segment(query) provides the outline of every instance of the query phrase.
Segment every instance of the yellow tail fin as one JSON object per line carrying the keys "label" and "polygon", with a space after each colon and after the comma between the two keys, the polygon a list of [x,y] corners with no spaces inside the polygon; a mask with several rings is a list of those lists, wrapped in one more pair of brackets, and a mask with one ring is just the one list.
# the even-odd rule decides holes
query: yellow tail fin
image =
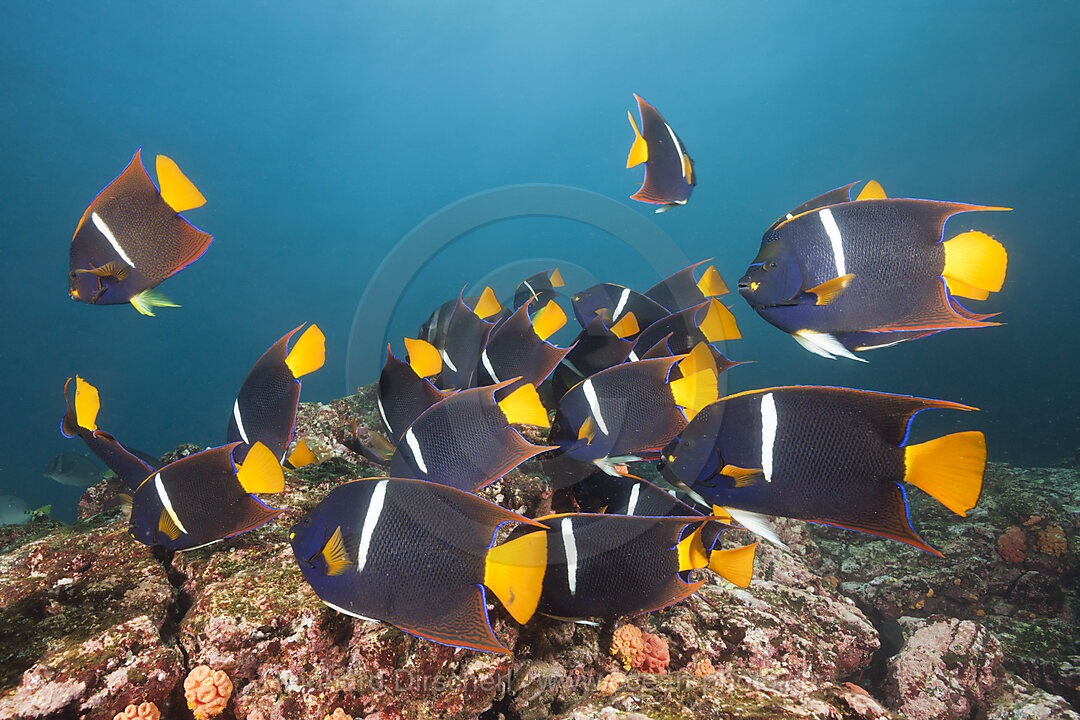
{"label": "yellow tail fin", "polygon": [[321,330],[317,325],[313,324],[301,335],[287,355],[285,362],[295,378],[299,378],[322,367],[325,360],[325,338]]}
{"label": "yellow tail fin", "polygon": [[740,339],[741,335],[734,316],[729,309],[717,300],[710,300],[709,308],[704,319],[698,327],[709,341],[730,340]]}
{"label": "yellow tail fin", "polygon": [[246,493],[277,493],[284,490],[284,476],[279,461],[267,447],[260,442],[256,442],[250,449],[237,473],[237,477]]}
{"label": "yellow tail fin", "polygon": [[707,370],[717,374],[717,369],[712,352],[707,344],[703,342],[699,342],[683,359],[678,362],[678,366],[681,373],[685,377]]}
{"label": "yellow tail fin", "polygon": [[531,384],[524,384],[498,403],[505,415],[508,423],[520,423],[533,425],[541,427],[549,427],[549,422],[547,412],[541,403],[535,387]]}
{"label": "yellow tail fin", "polygon": [[407,337],[403,338],[408,356],[409,364],[419,377],[424,378],[432,377],[441,372],[442,360],[438,350],[431,344],[424,340]]}
{"label": "yellow tail fin", "polygon": [[632,114],[628,110],[628,117],[635,134],[635,139],[629,152],[626,167],[630,168],[647,161],[648,157],[648,151],[646,142],[640,133]]}
{"label": "yellow tail fin", "polygon": [[533,319],[533,328],[535,333],[541,340],[545,340],[565,325],[567,318],[566,314],[556,302],[553,300],[547,303],[537,314]]}
{"label": "yellow tail fin", "polygon": [[886,199],[887,197],[881,185],[875,180],[870,180],[862,189],[856,200],[859,201],[875,199]]}
{"label": "yellow tail fin", "polygon": [[[1007,252],[1001,244],[986,234],[978,231],[968,231],[944,242],[945,262],[943,273],[949,288],[950,293],[974,299],[985,299],[983,292],[998,292],[1003,284],[1007,267]],[[968,295],[973,287],[977,292]]]}
{"label": "yellow tail fin", "polygon": [[678,566],[679,572],[683,571],[704,568],[709,565],[709,555],[705,549],[700,537],[702,525],[689,535],[681,540],[677,546]]}
{"label": "yellow tail fin", "polygon": [[717,382],[717,376],[714,371],[704,370],[669,382],[669,385],[676,405],[682,408],[688,421],[693,419],[699,411],[707,405],[717,400],[718,391]]}
{"label": "yellow tail fin", "polygon": [[489,550],[485,562],[484,585],[490,588],[517,622],[524,624],[532,617],[538,604],[547,562],[547,531],[539,530],[511,540]]}
{"label": "yellow tail fin", "polygon": [[928,493],[952,511],[962,516],[976,504],[980,493],[986,458],[985,439],[983,433],[976,431],[966,431],[952,434],[905,448],[905,480]]}
{"label": "yellow tail fin", "polygon": [[713,297],[727,294],[730,290],[714,266],[709,266],[697,282],[697,286],[705,297]]}
{"label": "yellow tail fin", "polygon": [[632,311],[626,313],[623,317],[610,328],[611,332],[621,339],[624,339],[639,332],[640,328],[635,315]]}
{"label": "yellow tail fin", "polygon": [[157,155],[156,160],[156,170],[160,187],[159,191],[163,199],[176,213],[202,206],[206,202],[204,197],[200,192],[180,170],[173,160],[163,155]]}
{"label": "yellow tail fin", "polygon": [[486,319],[500,312],[502,308],[493,291],[489,286],[486,286],[477,303],[474,310],[475,314],[481,318]]}
{"label": "yellow tail fin", "polygon": [[711,553],[708,566],[713,572],[739,587],[749,587],[752,578],[755,553],[758,543],[754,543],[750,545],[723,550],[716,550]]}
{"label": "yellow tail fin", "polygon": [[77,425],[93,432],[97,430],[96,417],[100,408],[100,403],[98,389],[76,375],[76,385],[74,405]]}
{"label": "yellow tail fin", "polygon": [[288,456],[287,460],[294,469],[296,469],[316,462],[317,458],[308,446],[305,439],[301,439],[296,445],[292,453]]}
{"label": "yellow tail fin", "polygon": [[560,272],[557,266],[551,273],[549,277],[549,281],[553,288],[558,288],[564,286],[564,282]]}

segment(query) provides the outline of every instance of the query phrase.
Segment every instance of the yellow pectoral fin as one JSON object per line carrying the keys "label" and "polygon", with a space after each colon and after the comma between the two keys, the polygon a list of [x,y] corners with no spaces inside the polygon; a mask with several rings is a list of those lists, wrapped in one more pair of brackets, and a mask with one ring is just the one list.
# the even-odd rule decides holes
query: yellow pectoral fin
{"label": "yellow pectoral fin", "polygon": [[148,316],[155,316],[153,309],[157,307],[181,307],[159,291],[155,289],[147,289],[132,297],[129,301],[140,314]]}
{"label": "yellow pectoral fin", "polygon": [[821,306],[828,305],[835,301],[850,284],[855,276],[852,272],[820,284],[806,291],[817,296],[816,305]]}
{"label": "yellow pectoral fin", "polygon": [[682,156],[682,171],[684,178],[688,185],[693,185],[693,173],[692,162],[688,155],[684,153]]}
{"label": "yellow pectoral fin", "polygon": [[126,265],[120,265],[114,262],[105,265],[98,268],[88,269],[78,269],[74,271],[80,274],[84,273],[94,275],[101,278],[114,278],[118,280],[124,280],[130,273],[130,268]]}
{"label": "yellow pectoral fin", "polygon": [[483,319],[486,319],[500,312],[502,308],[493,291],[490,287],[485,287],[477,303],[474,311],[476,315]]}
{"label": "yellow pectoral fin", "polygon": [[237,478],[246,493],[276,493],[284,490],[284,475],[278,459],[262,442],[256,442],[249,451],[237,472]]}
{"label": "yellow pectoral fin", "polygon": [[723,550],[715,550],[710,555],[708,566],[713,572],[739,587],[749,587],[752,578],[754,558],[758,542],[750,545]]}
{"label": "yellow pectoral fin", "polygon": [[587,445],[591,443],[595,436],[596,432],[596,425],[591,416],[588,416],[579,429],[577,439],[580,440],[585,439]]}
{"label": "yellow pectoral fin", "polygon": [[498,403],[505,415],[508,423],[520,423],[533,425],[541,427],[548,427],[549,423],[547,413],[540,401],[538,393],[532,384],[525,384]]}
{"label": "yellow pectoral fin", "polygon": [[734,316],[728,308],[715,299],[711,299],[708,310],[704,319],[698,327],[710,342],[722,340],[733,340],[740,339],[741,335]]}
{"label": "yellow pectoral fin", "polygon": [[623,317],[610,328],[613,334],[622,339],[624,339],[639,332],[640,328],[634,313],[631,311],[626,313]]}
{"label": "yellow pectoral fin", "polygon": [[180,170],[175,162],[166,156],[158,155],[156,159],[156,169],[162,198],[178,213],[182,211],[199,207],[205,203],[205,198],[184,174]]}
{"label": "yellow pectoral fin", "polygon": [[287,461],[295,469],[317,462],[317,458],[307,445],[306,439],[302,439],[296,445],[292,453],[288,456]]}
{"label": "yellow pectoral fin", "polygon": [[301,335],[287,355],[285,361],[293,375],[297,379],[322,367],[325,361],[325,336],[317,325],[313,324]]}
{"label": "yellow pectoral fin", "polygon": [[166,536],[171,540],[176,540],[182,532],[167,509],[163,508],[159,517],[158,531]]}
{"label": "yellow pectoral fin", "polygon": [[859,201],[877,199],[886,199],[887,197],[881,185],[875,180],[870,180],[862,189],[856,200]]}
{"label": "yellow pectoral fin", "polygon": [[1003,284],[1007,267],[1007,253],[1002,245],[987,234],[977,231],[970,231],[961,234],[943,243],[945,254],[945,262],[942,274],[952,289],[951,280],[959,281],[962,285],[992,292],[998,292]]}
{"label": "yellow pectoral fin", "polygon": [[340,525],[338,526],[320,552],[327,566],[326,572],[327,576],[337,576],[342,574],[351,566],[355,564],[349,559],[343,538]]}
{"label": "yellow pectoral fin", "polygon": [[627,111],[628,117],[635,134],[635,139],[629,152],[626,167],[630,168],[647,161],[648,157],[648,152],[647,145],[644,139],[641,135],[631,112]]}
{"label": "yellow pectoral fin", "polygon": [[547,562],[547,531],[538,530],[509,541],[489,550],[485,562],[484,585],[491,589],[514,619],[521,624],[526,623],[534,614],[538,604]]}
{"label": "yellow pectoral fin", "polygon": [[755,469],[743,468],[731,465],[725,465],[719,473],[732,478],[736,487],[744,487],[754,484],[759,479],[764,477],[762,469]]}
{"label": "yellow pectoral fin", "polygon": [[100,408],[100,403],[98,389],[76,375],[76,385],[74,406],[77,424],[87,430],[97,431],[96,417]]}
{"label": "yellow pectoral fin", "polygon": [[709,266],[697,282],[697,286],[705,297],[711,297],[720,296],[728,293],[729,289],[714,266]]}
{"label": "yellow pectoral fin", "polygon": [[709,556],[700,538],[701,527],[699,527],[677,544],[678,570],[683,571],[706,568],[709,564]]}
{"label": "yellow pectoral fin", "polygon": [[537,314],[533,319],[533,328],[535,333],[541,340],[545,340],[565,325],[567,318],[566,314],[556,302],[553,300],[547,303]]}
{"label": "yellow pectoral fin", "polygon": [[442,359],[437,349],[425,340],[405,337],[403,339],[408,356],[409,364],[420,378],[434,377],[442,370]]}
{"label": "yellow pectoral fin", "polygon": [[986,459],[986,448],[984,434],[975,430],[952,434],[905,448],[905,480],[926,492],[954,512],[962,516],[975,505],[980,494]]}

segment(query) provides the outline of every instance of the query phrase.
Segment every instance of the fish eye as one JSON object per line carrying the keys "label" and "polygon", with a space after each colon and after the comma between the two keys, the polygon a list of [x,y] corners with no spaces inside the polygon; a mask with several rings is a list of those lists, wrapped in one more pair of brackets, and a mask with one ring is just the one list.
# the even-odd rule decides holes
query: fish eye
{"label": "fish eye", "polygon": [[777,267],[777,263],[774,261],[770,261],[762,264],[762,270],[769,271],[774,269]]}

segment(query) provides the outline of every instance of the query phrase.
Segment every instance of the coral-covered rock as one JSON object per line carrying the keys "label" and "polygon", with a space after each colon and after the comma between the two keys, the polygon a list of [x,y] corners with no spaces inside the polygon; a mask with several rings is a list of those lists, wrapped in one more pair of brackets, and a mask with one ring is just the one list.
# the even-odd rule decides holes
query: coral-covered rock
{"label": "coral-covered rock", "polygon": [[643,648],[633,666],[647,673],[665,674],[670,660],[670,656],[667,642],[662,637],[649,633],[642,633]]}
{"label": "coral-covered rock", "polygon": [[613,635],[610,652],[627,670],[633,667],[639,666],[638,659],[644,649],[644,639],[641,629],[634,625],[628,624],[617,629]]}
{"label": "coral-covered rock", "polygon": [[118,713],[114,716],[113,720],[160,720],[161,712],[153,702],[144,702],[138,705],[132,704],[127,706],[122,712]]}
{"label": "coral-covered rock", "polygon": [[1022,563],[1026,558],[1026,535],[1023,529],[1017,526],[1012,526],[1003,534],[998,539],[997,544],[998,552],[1002,559],[1009,563]]}
{"label": "coral-covered rock", "polygon": [[184,681],[184,692],[188,707],[193,713],[195,720],[207,720],[223,713],[232,694],[233,686],[227,674],[221,670],[214,670],[206,665],[199,665],[192,669]]}

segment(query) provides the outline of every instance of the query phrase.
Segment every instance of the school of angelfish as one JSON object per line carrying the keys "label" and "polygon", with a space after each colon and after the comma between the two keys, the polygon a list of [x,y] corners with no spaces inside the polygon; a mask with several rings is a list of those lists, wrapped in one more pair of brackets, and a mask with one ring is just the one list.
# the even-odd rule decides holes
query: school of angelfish
{"label": "school of angelfish", "polygon": [[[742,587],[750,583],[756,544],[730,547],[723,530],[740,526],[779,544],[768,517],[778,515],[892,538],[938,555],[911,527],[906,486],[913,484],[961,516],[978,501],[986,458],[984,436],[963,431],[918,444],[907,444],[912,418],[924,409],[974,410],[953,402],[841,388],[809,386],[773,387],[720,397],[718,376],[736,365],[713,344],[741,337],[732,312],[718,299],[729,291],[717,270],[703,260],[641,292],[608,282],[566,294],[557,268],[524,279],[504,305],[488,287],[477,297],[458,296],[435,309],[414,338],[404,338],[405,361],[388,346],[376,393],[381,432],[350,430],[352,449],[387,469],[385,477],[348,481],[335,488],[288,533],[299,569],[320,599],[340,613],[387,623],[436,643],[506,653],[488,621],[489,591],[519,624],[538,614],[576,621],[654,611],[693,595],[706,580],[707,569]],[[996,325],[962,306],[957,298],[983,300],[1002,288],[1006,250],[987,234],[971,230],[947,239],[946,221],[956,213],[1007,208],[889,197],[872,180],[852,199],[855,183],[828,192],[787,212],[770,226],[737,289],[758,314],[815,354],[864,360],[857,354],[950,329]],[[325,356],[323,332],[313,325],[288,332],[259,358],[237,393],[224,444],[164,465],[98,429],[99,391],[83,378],[68,379],[62,434],[79,437],[129,488],[131,538],[152,547],[183,552],[258,528],[283,513],[257,497],[285,489],[285,471],[315,461],[303,441],[293,442],[301,377],[321,367]],[[78,223],[71,245],[70,296],[90,304],[132,304],[141,314],[175,305],[155,288],[204,254],[213,239],[180,216],[205,200],[172,160],[158,155],[156,186],[136,153],[126,169],[97,195]],[[633,198],[665,210],[687,203],[698,179],[685,145],[654,108],[635,95],[640,115],[626,167],[645,164],[644,182]],[[529,519],[483,499],[474,493],[543,452],[557,486],[570,488],[578,511]],[[581,329],[573,343],[560,348],[548,340],[567,323],[566,298]],[[635,463],[654,463],[667,488],[634,476]],[[548,445],[529,443],[514,426],[548,427]]]}

